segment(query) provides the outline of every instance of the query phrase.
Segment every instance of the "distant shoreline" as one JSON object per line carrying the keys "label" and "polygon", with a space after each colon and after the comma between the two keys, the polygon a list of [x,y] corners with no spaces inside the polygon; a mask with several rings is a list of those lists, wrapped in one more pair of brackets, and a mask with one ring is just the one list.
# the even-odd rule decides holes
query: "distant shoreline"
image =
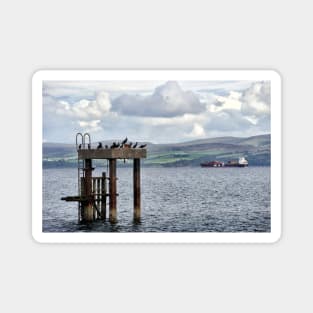
{"label": "distant shoreline", "polygon": [[[148,165],[143,164],[142,167],[145,168],[191,168],[189,167],[197,168],[201,168],[200,163],[197,167],[197,165],[163,165],[155,164],[157,165],[146,164]],[[45,169],[69,169],[71,168],[76,169],[78,165],[73,164],[69,165],[57,165],[53,164],[49,165],[43,165],[42,168]],[[269,167],[272,165],[262,164],[257,164],[253,165],[249,165],[248,167]],[[119,169],[120,168],[132,168],[132,162],[127,165],[122,164],[118,164]],[[203,170],[211,170],[209,169],[217,170],[229,168],[230,167],[213,168],[215,167],[211,167],[206,168],[203,168]],[[97,166],[100,167],[104,167],[103,165],[101,166]]]}
{"label": "distant shoreline", "polygon": [[[215,160],[226,163],[230,160],[245,157],[248,161],[250,166],[269,166],[271,162],[271,138],[270,134],[247,137],[225,137],[201,139],[182,143],[164,144],[157,144],[147,143],[147,158],[142,160],[142,166],[147,167],[182,167],[187,166],[198,167],[202,163]],[[53,143],[43,143],[43,168],[77,167],[77,153],[75,145],[68,145]],[[131,166],[131,162],[126,164],[118,162],[119,167],[126,167]],[[100,162],[94,161],[95,167]]]}

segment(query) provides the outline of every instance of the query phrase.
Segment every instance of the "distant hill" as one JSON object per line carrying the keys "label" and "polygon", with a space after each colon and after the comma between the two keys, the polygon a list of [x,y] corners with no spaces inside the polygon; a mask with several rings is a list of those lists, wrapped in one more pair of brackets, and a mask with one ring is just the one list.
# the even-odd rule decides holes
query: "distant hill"
{"label": "distant hill", "polygon": [[[266,166],[270,165],[271,141],[270,134],[256,136],[243,138],[244,137],[222,137],[197,140],[179,143],[163,144],[158,144],[148,143],[147,147],[148,153],[148,157],[143,162],[143,166],[197,166],[204,161],[215,160],[226,161],[241,156],[245,156],[248,160],[250,165]],[[76,166],[76,160],[77,154],[75,145],[71,144],[47,143],[43,143],[43,167],[63,167]],[[103,144],[111,144],[114,140],[103,141]],[[122,162],[121,166],[125,166]]]}

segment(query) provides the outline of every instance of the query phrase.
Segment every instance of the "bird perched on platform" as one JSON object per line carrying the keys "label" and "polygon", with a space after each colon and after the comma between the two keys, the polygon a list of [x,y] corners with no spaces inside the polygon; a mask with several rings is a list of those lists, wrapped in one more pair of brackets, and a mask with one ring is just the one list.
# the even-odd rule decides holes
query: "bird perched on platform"
{"label": "bird perched on platform", "polygon": [[140,145],[139,148],[144,148],[148,145],[146,144],[142,144],[144,145]]}
{"label": "bird perched on platform", "polygon": [[105,145],[105,149],[108,149],[109,148],[108,145]]}
{"label": "bird perched on platform", "polygon": [[97,147],[97,149],[102,149],[103,147],[101,142],[100,141]]}
{"label": "bird perched on platform", "polygon": [[88,149],[91,149],[91,145],[92,144],[88,143]]}
{"label": "bird perched on platform", "polygon": [[110,149],[118,148],[120,144],[119,145],[119,141],[118,143],[113,142],[113,143],[110,148],[112,148]]}
{"label": "bird perched on platform", "polygon": [[128,138],[126,137],[121,143],[121,145],[123,145],[127,142]]}
{"label": "bird perched on platform", "polygon": [[79,144],[78,149],[80,150],[82,146],[83,145]]}
{"label": "bird perched on platform", "polygon": [[136,142],[133,147],[134,148],[136,148],[138,144],[138,142]]}

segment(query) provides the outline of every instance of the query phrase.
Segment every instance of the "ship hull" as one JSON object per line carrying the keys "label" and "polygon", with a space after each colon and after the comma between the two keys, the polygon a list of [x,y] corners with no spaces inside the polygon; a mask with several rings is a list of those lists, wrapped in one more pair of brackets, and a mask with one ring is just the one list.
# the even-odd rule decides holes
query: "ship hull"
{"label": "ship hull", "polygon": [[247,164],[226,164],[223,166],[228,167],[246,167],[249,165]]}
{"label": "ship hull", "polygon": [[225,167],[247,167],[248,165],[248,161],[243,157],[241,157],[237,160],[231,160],[226,163],[222,162],[217,160],[200,163],[200,166],[203,167],[218,167],[216,168]]}
{"label": "ship hull", "polygon": [[201,163],[200,166],[203,167],[223,167],[224,165],[224,163],[223,162],[215,161],[211,161],[209,162]]}

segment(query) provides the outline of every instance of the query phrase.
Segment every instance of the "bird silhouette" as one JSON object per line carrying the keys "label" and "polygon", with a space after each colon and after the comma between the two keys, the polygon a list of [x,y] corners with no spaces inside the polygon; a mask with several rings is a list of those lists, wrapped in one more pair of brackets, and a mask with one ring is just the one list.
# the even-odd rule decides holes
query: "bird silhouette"
{"label": "bird silhouette", "polygon": [[112,149],[117,148],[119,147],[120,143],[119,142],[117,143],[113,142],[112,146],[111,147]]}
{"label": "bird silhouette", "polygon": [[148,145],[146,144],[142,144],[144,145],[140,145],[139,148],[144,148]]}
{"label": "bird silhouette", "polygon": [[121,144],[123,145],[127,142],[128,138],[126,137],[122,142]]}
{"label": "bird silhouette", "polygon": [[92,144],[88,143],[88,149],[91,149],[91,145]]}
{"label": "bird silhouette", "polygon": [[108,149],[109,148],[108,145],[105,145],[105,149]]}
{"label": "bird silhouette", "polygon": [[132,148],[132,142],[129,142],[129,148]]}
{"label": "bird silhouette", "polygon": [[100,141],[97,147],[97,149],[102,149],[103,147],[101,142]]}
{"label": "bird silhouette", "polygon": [[80,143],[78,149],[80,150],[82,146]]}
{"label": "bird silhouette", "polygon": [[138,144],[138,142],[136,142],[133,147],[134,148],[136,148]]}

